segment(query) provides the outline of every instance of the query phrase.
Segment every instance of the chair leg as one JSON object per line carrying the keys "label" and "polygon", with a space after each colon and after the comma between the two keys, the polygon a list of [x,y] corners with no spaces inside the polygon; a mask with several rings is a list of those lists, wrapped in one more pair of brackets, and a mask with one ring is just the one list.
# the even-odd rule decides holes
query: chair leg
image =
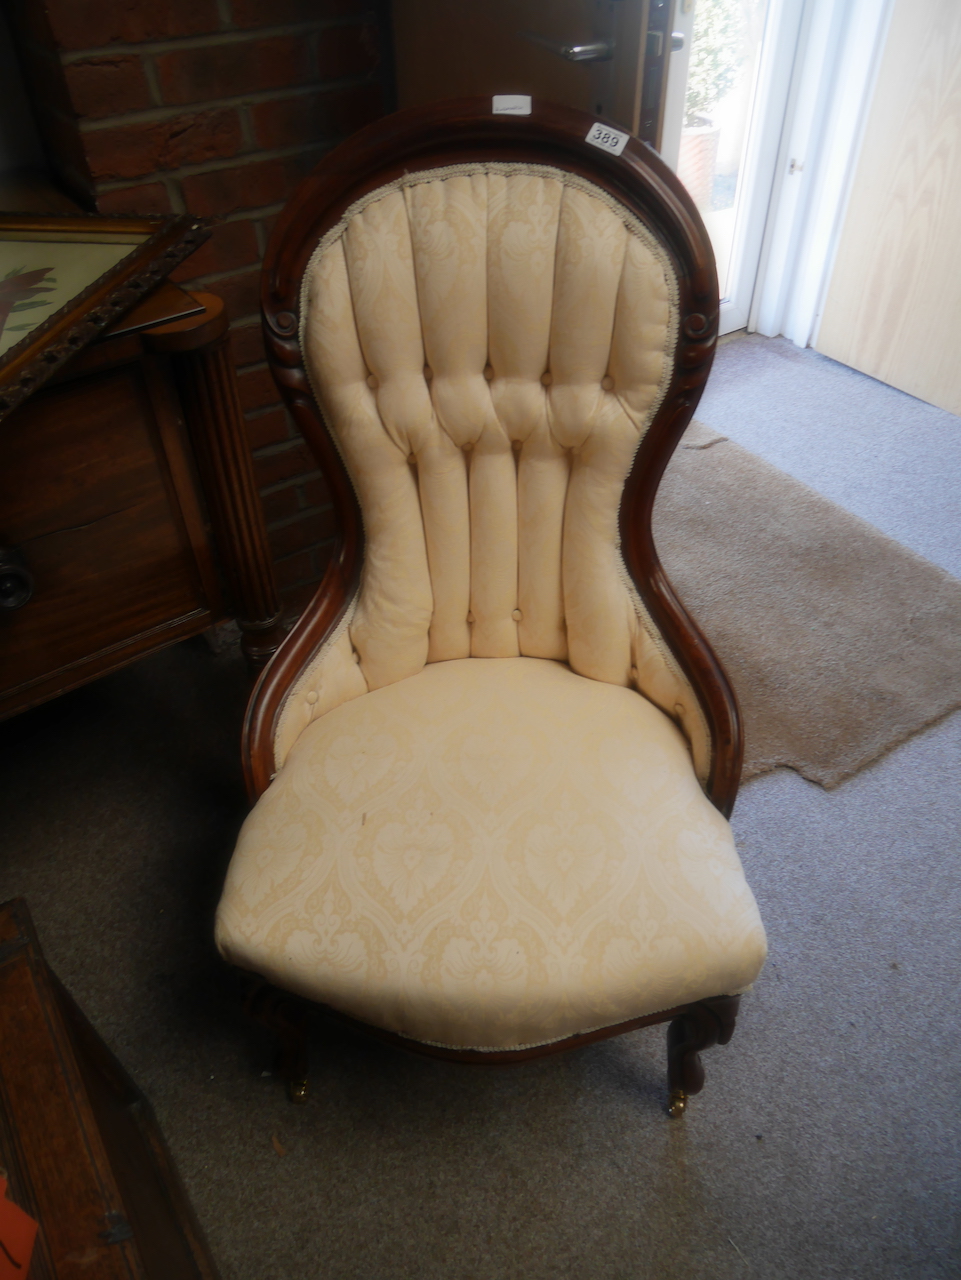
{"label": "chair leg", "polygon": [[701,1091],[704,1083],[704,1070],[700,1060],[699,1052],[715,1045],[728,1043],[733,1035],[740,1000],[740,996],[723,996],[700,1001],[691,1005],[670,1023],[668,1030],[668,1078],[670,1094],[668,1112],[671,1117],[680,1117],[685,1111],[688,1097]]}
{"label": "chair leg", "polygon": [[275,1034],[278,1040],[278,1049],[275,1061],[275,1071],[284,1080],[290,1101],[300,1105],[305,1104],[308,1097],[308,1054],[307,1035],[308,1009],[302,1001],[257,979],[252,983],[244,1001],[245,1012]]}

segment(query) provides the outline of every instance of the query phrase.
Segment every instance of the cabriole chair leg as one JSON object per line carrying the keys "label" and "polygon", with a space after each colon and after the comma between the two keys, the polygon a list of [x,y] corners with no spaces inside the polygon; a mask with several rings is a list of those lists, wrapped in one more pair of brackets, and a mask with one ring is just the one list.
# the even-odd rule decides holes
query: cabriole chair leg
{"label": "cabriole chair leg", "polygon": [[700,1052],[715,1045],[728,1043],[733,1035],[740,1000],[740,996],[723,996],[700,1001],[688,1007],[685,1012],[671,1021],[668,1030],[668,1080],[670,1093],[668,1114],[675,1119],[684,1114],[689,1096],[700,1092],[704,1083],[704,1070],[700,1060]]}
{"label": "cabriole chair leg", "polygon": [[308,1009],[303,1002],[263,982],[253,982],[244,1001],[245,1012],[276,1035],[278,1046],[274,1070],[284,1080],[289,1100],[298,1105],[306,1104],[309,1092],[308,1073],[309,1063],[307,1037]]}

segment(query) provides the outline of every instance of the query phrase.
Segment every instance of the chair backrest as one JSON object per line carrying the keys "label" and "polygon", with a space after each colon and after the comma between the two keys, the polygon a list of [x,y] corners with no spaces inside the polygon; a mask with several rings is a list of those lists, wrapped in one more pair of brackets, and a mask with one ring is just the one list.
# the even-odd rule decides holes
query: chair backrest
{"label": "chair backrest", "polygon": [[[251,758],[269,735],[277,765],[318,706],[302,695],[337,664],[333,644],[357,665],[327,680],[347,697],[411,676],[432,660],[522,655],[563,660],[583,676],[637,688],[675,718],[688,736],[697,773],[721,808],[733,800],[731,765],[717,766],[738,735],[733,697],[705,643],[670,592],[650,540],[650,507],[664,464],[693,411],[713,353],[718,308],[713,263],[698,215],[665,167],[633,140],[618,158],[584,141],[593,121],[577,113],[544,107],[527,117],[494,117],[486,100],[433,106],[381,120],[331,154],[294,198],[272,242],[265,269],[265,312],[272,361],[306,436],[341,482],[333,485],[344,529],[342,548],[317,598],[263,682],[251,716]],[[363,539],[344,473],[359,501]]]}

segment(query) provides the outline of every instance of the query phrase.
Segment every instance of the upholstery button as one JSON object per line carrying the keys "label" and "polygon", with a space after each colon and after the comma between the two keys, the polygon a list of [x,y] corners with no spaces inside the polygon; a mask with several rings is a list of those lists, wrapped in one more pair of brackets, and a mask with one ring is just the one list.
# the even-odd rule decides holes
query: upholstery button
{"label": "upholstery button", "polygon": [[361,660],[359,652],[353,649],[352,654],[352,660],[355,664],[359,664]]}
{"label": "upholstery button", "polygon": [[474,445],[474,441],[466,441],[463,446],[463,451],[469,451],[473,449]]}
{"label": "upholstery button", "polygon": [[522,620],[522,612],[519,608],[515,608],[512,612],[511,616],[513,620],[518,622]]}
{"label": "upholstery button", "polygon": [[469,611],[466,619],[469,624],[474,623],[475,619],[472,611]]}
{"label": "upholstery button", "polygon": [[679,702],[674,704],[674,714],[679,718],[683,718],[685,711],[684,705]]}
{"label": "upholstery button", "polygon": [[611,390],[614,386],[614,379],[609,375],[607,375],[601,379],[601,387],[606,390]]}
{"label": "upholstery button", "polygon": [[368,386],[372,389],[376,389],[379,385],[378,380],[375,375],[372,374],[367,377],[366,381]]}
{"label": "upholstery button", "polygon": [[318,694],[315,690],[310,690],[306,695],[306,700],[309,704],[314,705],[318,700]]}
{"label": "upholstery button", "polygon": [[489,381],[493,380],[494,376],[494,371],[491,365],[488,364],[484,370],[484,377]]}
{"label": "upholstery button", "polygon": [[431,380],[433,376],[433,371],[429,365],[425,365],[423,371],[423,375],[426,380]]}
{"label": "upholstery button", "polygon": [[630,675],[631,673],[631,679],[636,683],[638,679],[638,668],[632,665]]}
{"label": "upholstery button", "polygon": [[540,380],[543,385],[547,386],[551,385],[553,380],[552,375],[549,371],[545,371],[541,376]]}

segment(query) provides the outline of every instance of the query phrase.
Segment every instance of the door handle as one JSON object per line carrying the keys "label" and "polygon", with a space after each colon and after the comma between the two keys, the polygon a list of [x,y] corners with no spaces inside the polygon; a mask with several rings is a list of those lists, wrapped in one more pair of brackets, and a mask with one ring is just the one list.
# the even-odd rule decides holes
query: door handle
{"label": "door handle", "polygon": [[555,40],[532,32],[524,32],[523,38],[548,50],[556,55],[573,62],[598,62],[612,60],[615,49],[615,41],[606,39],[600,39],[580,44]]}

